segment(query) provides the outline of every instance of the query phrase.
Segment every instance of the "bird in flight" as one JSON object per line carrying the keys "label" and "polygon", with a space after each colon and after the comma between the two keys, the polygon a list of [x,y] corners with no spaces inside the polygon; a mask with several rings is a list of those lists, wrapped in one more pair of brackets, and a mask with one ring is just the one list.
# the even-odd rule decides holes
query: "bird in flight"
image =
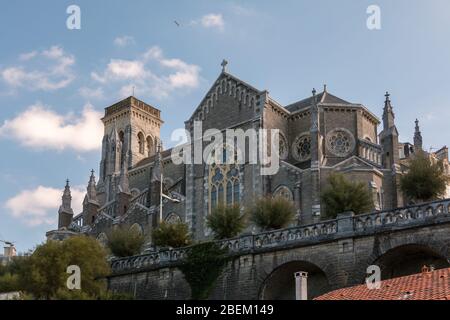
{"label": "bird in flight", "polygon": [[179,27],[180,27],[180,23],[178,21],[174,20],[174,23]]}

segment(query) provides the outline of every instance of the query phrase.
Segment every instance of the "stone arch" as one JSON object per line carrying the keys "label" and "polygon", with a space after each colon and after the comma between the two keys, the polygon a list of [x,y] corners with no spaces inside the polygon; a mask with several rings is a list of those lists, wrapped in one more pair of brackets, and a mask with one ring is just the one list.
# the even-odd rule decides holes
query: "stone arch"
{"label": "stone arch", "polygon": [[166,217],[165,222],[169,224],[174,224],[182,222],[182,221],[181,217],[177,214],[175,213],[171,213]]}
{"label": "stone arch", "polygon": [[318,296],[330,291],[331,287],[330,288],[329,280],[325,271],[317,265],[311,262],[303,260],[293,260],[282,264],[273,269],[273,270],[265,279],[260,288],[259,298],[262,300],[295,300],[295,283],[294,272],[303,271],[308,273],[307,285],[308,299],[311,300]]}
{"label": "stone arch", "polygon": [[371,257],[372,262],[369,264],[380,266],[383,280],[419,273],[424,265],[430,266],[431,265],[438,269],[450,267],[450,258],[448,255],[449,249],[445,246],[437,247],[432,244],[416,242],[412,243],[407,243],[389,247],[384,249],[379,255]]}
{"label": "stone arch", "polygon": [[135,231],[139,234],[142,235],[144,234],[143,229],[141,225],[137,223],[135,223],[130,227],[130,231]]}
{"label": "stone arch", "polygon": [[152,136],[149,135],[146,140],[146,144],[148,155],[149,156],[153,156],[151,155],[155,154],[155,144],[153,139]]}
{"label": "stone arch", "polygon": [[96,239],[97,239],[97,240],[102,246],[106,247],[107,245],[108,239],[107,235],[103,232],[99,234]]}
{"label": "stone arch", "polygon": [[138,135],[138,140],[139,152],[140,154],[144,154],[145,152],[145,144],[144,139],[145,141],[144,134],[141,132],[139,132]]}
{"label": "stone arch", "polygon": [[273,197],[282,197],[290,201],[293,201],[293,194],[290,188],[285,185],[279,185],[275,190],[273,194]]}

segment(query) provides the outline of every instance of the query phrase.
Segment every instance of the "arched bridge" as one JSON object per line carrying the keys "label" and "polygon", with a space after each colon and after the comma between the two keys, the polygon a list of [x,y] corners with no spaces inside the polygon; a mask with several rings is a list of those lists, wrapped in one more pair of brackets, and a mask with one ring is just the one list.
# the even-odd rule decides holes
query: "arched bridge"
{"label": "arched bridge", "polygon": [[[352,213],[341,214],[336,219],[309,225],[268,232],[221,241],[220,245],[228,247],[233,258],[217,281],[210,298],[217,299],[294,299],[294,271],[308,271],[308,297],[313,298],[328,291],[344,287],[363,283],[366,276],[367,266],[376,264],[382,268],[382,278],[386,279],[420,272],[422,265],[433,265],[437,268],[450,267],[450,199],[414,206],[356,216]],[[113,274],[107,279],[110,289],[119,292],[129,292],[139,299],[190,299],[190,289],[181,272],[177,267],[182,262],[188,248],[154,252],[143,255],[115,260],[111,262]]]}

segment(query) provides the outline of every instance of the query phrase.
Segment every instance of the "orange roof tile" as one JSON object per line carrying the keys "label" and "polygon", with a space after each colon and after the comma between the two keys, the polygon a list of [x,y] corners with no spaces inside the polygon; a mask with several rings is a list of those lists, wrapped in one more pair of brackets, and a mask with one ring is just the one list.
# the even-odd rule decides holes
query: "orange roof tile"
{"label": "orange roof tile", "polygon": [[315,298],[315,300],[450,300],[450,268],[443,269],[416,274],[382,281],[380,289],[374,289],[370,290],[366,284],[352,287],[336,290]]}

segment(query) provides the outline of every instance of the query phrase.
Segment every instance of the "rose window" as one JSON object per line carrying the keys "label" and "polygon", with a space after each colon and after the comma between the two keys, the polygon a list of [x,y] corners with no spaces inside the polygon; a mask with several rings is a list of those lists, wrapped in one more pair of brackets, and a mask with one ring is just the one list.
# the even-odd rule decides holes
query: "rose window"
{"label": "rose window", "polygon": [[355,146],[355,141],[353,136],[348,130],[342,129],[338,129],[329,133],[327,137],[327,147],[330,152],[337,156],[342,157],[348,156],[353,150]]}
{"label": "rose window", "polygon": [[296,160],[301,161],[305,161],[310,159],[311,155],[311,139],[310,135],[307,134],[297,137],[293,145],[293,155]]}

